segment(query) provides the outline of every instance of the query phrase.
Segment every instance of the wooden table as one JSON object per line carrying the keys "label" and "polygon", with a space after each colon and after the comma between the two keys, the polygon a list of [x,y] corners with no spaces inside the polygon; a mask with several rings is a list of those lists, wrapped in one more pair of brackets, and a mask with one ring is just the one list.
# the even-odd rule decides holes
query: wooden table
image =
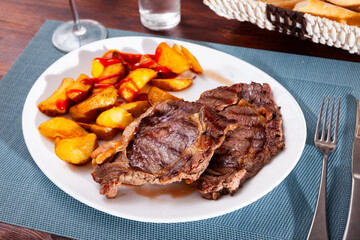
{"label": "wooden table", "polygon": [[[226,44],[252,48],[307,55],[328,58],[360,62],[360,55],[353,55],[344,50],[313,43],[308,40],[304,41],[298,38],[266,30],[260,29],[256,26],[249,23],[242,23],[235,20],[228,20],[218,16],[202,3],[202,0],[182,0],[182,20],[178,26],[168,31],[154,32],[145,28],[140,24],[137,0],[76,0],[80,18],[87,18],[96,20],[111,28],[155,34],[165,36]],[[42,25],[46,19],[51,19],[64,21],[71,20],[71,14],[69,8],[68,1],[64,0],[0,0],[0,7],[1,11],[0,18],[0,80],[4,76],[20,54]],[[66,239],[61,237],[15,226],[0,223],[0,239],[27,239],[32,237],[36,239]]]}

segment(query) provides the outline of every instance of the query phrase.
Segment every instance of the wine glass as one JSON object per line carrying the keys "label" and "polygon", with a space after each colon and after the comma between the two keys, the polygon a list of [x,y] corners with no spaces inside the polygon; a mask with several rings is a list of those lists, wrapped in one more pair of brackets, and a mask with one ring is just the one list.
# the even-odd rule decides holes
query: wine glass
{"label": "wine glass", "polygon": [[55,47],[61,51],[65,52],[69,52],[82,46],[95,41],[107,38],[107,30],[103,25],[96,21],[88,19],[79,19],[78,13],[76,7],[75,0],[69,0],[69,4],[72,12],[73,20],[64,23],[59,26],[54,32],[52,38],[52,42]]}

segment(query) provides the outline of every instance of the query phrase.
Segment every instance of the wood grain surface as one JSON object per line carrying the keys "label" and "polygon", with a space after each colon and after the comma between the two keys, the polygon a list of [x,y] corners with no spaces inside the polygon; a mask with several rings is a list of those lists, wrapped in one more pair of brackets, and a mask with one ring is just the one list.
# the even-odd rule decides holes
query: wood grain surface
{"label": "wood grain surface", "polygon": [[[313,43],[309,40],[305,40],[271,31],[260,29],[251,23],[242,23],[235,20],[228,20],[218,16],[202,3],[202,0],[182,0],[182,19],[180,24],[172,30],[156,32],[148,30],[141,25],[139,17],[137,0],[76,0],[80,18],[85,18],[97,20],[110,28],[155,34],[165,36],[226,44],[251,48],[298,54],[351,61],[360,62],[360,55],[353,55],[344,50]],[[49,19],[65,21],[71,20],[71,14],[67,0],[0,0],[0,7],[1,11],[0,18],[0,80],[4,76],[14,62],[45,21]],[[11,225],[0,223],[0,239],[67,239],[61,237]]]}

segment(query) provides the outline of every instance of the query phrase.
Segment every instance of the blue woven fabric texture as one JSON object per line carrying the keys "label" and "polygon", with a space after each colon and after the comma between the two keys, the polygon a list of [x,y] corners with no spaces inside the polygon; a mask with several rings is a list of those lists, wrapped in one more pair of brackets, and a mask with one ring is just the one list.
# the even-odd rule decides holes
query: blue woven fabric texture
{"label": "blue woven fabric texture", "polygon": [[[206,220],[186,223],[168,224],[142,223],[112,216],[87,206],[64,193],[43,174],[32,159],[23,140],[21,122],[22,110],[27,94],[38,77],[55,61],[64,55],[51,45],[51,36],[59,21],[46,21],[34,38],[29,44],[0,83],[0,221],[78,239],[305,239],[311,224],[320,180],[322,156],[313,145],[314,130],[322,94],[342,96],[342,106],[339,133],[340,137],[337,150],[330,156],[328,172],[328,216],[331,239],[341,239],[344,231],[349,205],[351,182],[351,155],[353,134],[355,122],[356,99],[360,97],[360,64],[356,63],[251,49],[203,42],[197,43],[229,53],[254,65],[279,81],[296,99],[304,112],[308,129],[306,146],[298,165],[281,184],[268,194],[249,206],[226,215]],[[128,36],[140,36],[144,34],[108,29],[109,37]]]}

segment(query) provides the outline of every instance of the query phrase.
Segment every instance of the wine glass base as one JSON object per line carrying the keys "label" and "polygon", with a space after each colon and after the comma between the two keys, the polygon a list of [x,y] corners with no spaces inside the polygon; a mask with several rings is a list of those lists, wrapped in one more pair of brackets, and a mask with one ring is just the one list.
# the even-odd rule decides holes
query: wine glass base
{"label": "wine glass base", "polygon": [[99,40],[107,38],[107,31],[105,27],[97,21],[86,19],[80,19],[79,22],[79,29],[74,29],[74,21],[69,21],[62,24],[54,31],[52,38],[52,42],[55,47],[59,50],[65,52],[69,52],[89,43]]}

